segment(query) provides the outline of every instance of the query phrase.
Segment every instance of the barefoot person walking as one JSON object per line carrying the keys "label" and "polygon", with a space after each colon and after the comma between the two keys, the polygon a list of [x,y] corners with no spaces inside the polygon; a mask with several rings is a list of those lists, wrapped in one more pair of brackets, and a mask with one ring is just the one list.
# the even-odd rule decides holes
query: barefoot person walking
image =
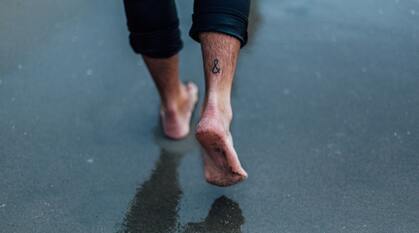
{"label": "barefoot person walking", "polygon": [[[230,128],[232,119],[231,92],[239,51],[247,42],[247,29],[250,0],[195,0],[194,4],[193,23],[189,33],[192,38],[201,44],[204,69],[206,90],[203,110],[196,131],[196,137],[204,150],[204,172],[207,182],[220,186],[230,186],[243,180],[248,176],[241,165],[237,154],[234,148]],[[182,84],[179,77],[179,58],[178,54],[182,48],[177,12],[174,0],[124,0],[127,23],[130,34],[130,44],[135,52],[141,54],[158,90],[161,100],[161,117],[164,133],[171,139],[182,139],[189,134],[191,116],[198,98],[198,87],[193,83]]]}

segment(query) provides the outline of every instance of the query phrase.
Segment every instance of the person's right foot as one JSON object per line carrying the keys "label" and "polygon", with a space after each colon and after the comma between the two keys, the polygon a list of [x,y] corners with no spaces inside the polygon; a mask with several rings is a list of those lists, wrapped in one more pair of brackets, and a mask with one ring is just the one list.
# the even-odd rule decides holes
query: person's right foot
{"label": "person's right foot", "polygon": [[197,126],[196,133],[196,138],[202,146],[204,151],[203,155],[204,165],[204,172],[207,182],[219,186],[229,186],[237,183],[247,178],[247,174],[241,165],[233,145],[233,141],[229,129],[230,121],[229,117],[226,117],[221,113],[213,109],[208,108],[202,112],[201,119]]}

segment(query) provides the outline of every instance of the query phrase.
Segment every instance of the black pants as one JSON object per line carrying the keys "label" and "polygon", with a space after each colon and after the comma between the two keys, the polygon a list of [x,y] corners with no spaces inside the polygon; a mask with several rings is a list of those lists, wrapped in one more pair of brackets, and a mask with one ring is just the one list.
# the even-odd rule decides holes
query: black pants
{"label": "black pants", "polygon": [[[179,22],[175,2],[174,0],[124,0],[125,11],[127,18],[127,23],[130,34],[130,44],[135,52],[151,57],[160,58],[165,58],[174,55],[180,51],[182,47],[182,41],[180,37]],[[250,0],[195,0],[194,3],[193,23],[191,28],[189,34],[193,39],[199,42],[199,33],[204,32],[217,32],[236,37],[241,43],[242,47],[247,43],[247,29],[250,4]]]}

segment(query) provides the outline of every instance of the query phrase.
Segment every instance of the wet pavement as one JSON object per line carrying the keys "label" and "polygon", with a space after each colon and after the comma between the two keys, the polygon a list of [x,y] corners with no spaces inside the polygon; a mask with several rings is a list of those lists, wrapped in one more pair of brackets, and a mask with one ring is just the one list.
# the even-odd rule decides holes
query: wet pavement
{"label": "wet pavement", "polygon": [[[250,177],[245,183],[228,188],[218,188],[204,183],[199,147],[192,136],[182,142],[173,142],[162,137],[158,116],[158,97],[143,63],[129,48],[122,1],[103,1],[5,0],[0,10],[0,232],[72,233],[123,232],[243,232],[255,233],[344,232],[419,232],[419,0],[312,0],[253,0],[250,44],[242,50],[233,93],[235,146]],[[182,54],[181,70],[183,79],[197,81],[203,93],[203,76],[199,45],[186,36],[191,23],[192,1],[179,0],[178,5],[185,45]],[[194,123],[199,118],[195,112]]]}

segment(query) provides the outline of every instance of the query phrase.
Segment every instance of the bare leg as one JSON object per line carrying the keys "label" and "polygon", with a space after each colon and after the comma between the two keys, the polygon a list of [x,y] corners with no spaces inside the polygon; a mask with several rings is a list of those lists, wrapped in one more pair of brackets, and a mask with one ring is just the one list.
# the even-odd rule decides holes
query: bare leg
{"label": "bare leg", "polygon": [[200,122],[197,127],[196,136],[204,150],[204,162],[205,178],[209,183],[220,186],[227,186],[232,185],[245,179],[247,174],[241,165],[233,145],[232,137],[230,133],[230,125],[232,118],[232,110],[230,100],[231,90],[238,56],[240,48],[240,42],[236,38],[220,33],[209,32],[200,34],[200,38],[204,63],[206,86],[206,93],[205,100]]}
{"label": "bare leg", "polygon": [[191,116],[195,105],[198,99],[198,88],[194,83],[182,84],[179,78],[179,55],[175,55],[168,58],[151,58],[143,55],[143,59],[146,64],[156,86],[160,95],[161,101],[161,118],[164,132],[169,137],[173,139],[180,139],[184,137],[189,133]]}

